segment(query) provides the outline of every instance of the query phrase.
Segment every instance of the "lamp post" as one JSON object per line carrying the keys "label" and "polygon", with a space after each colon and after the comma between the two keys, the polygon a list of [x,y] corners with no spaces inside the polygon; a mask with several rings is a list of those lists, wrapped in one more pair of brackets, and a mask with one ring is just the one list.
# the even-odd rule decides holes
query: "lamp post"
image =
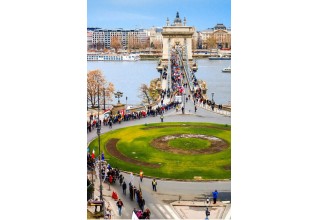
{"label": "lamp post", "polygon": [[104,102],[104,106],[103,110],[107,110],[105,108],[105,88],[103,88],[103,92]]}
{"label": "lamp post", "polygon": [[127,108],[127,101],[128,97],[126,95],[126,110]]}
{"label": "lamp post", "polygon": [[[99,115],[100,108],[99,97],[99,83],[98,85],[98,127],[97,129],[98,141],[99,155],[98,159],[99,157],[99,172],[100,188],[100,201],[103,201],[102,188],[102,182],[101,178],[102,180],[101,169],[101,163],[100,146],[100,141],[101,125]],[[103,202],[101,210],[103,210],[104,206],[104,204]]]}
{"label": "lamp post", "polygon": [[183,94],[184,100],[184,104],[183,105],[184,109],[182,113],[184,114],[186,110],[186,103],[185,105],[186,101],[186,93]]}
{"label": "lamp post", "polygon": [[118,104],[120,104],[120,99],[123,95],[123,92],[118,91],[114,94],[116,99],[117,97],[118,99]]}

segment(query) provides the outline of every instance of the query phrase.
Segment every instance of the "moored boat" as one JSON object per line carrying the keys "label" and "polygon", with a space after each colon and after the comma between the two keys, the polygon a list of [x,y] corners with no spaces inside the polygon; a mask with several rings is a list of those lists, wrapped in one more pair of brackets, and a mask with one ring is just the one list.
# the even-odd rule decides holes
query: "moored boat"
{"label": "moored boat", "polygon": [[230,72],[231,74],[231,67],[229,66],[229,67],[224,68],[223,67],[222,72]]}
{"label": "moored boat", "polygon": [[87,55],[87,61],[135,61],[140,60],[140,56],[137,54],[118,54],[102,53],[92,52],[94,53],[88,52]]}
{"label": "moored boat", "polygon": [[224,57],[216,56],[212,56],[207,59],[212,60],[231,60],[231,57]]}

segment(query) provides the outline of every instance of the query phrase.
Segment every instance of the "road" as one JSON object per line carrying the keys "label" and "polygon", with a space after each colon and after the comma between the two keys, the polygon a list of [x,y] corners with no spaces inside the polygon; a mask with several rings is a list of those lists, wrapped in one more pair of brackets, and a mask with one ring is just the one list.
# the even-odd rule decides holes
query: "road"
{"label": "road", "polygon": [[[139,183],[142,190],[144,198],[146,202],[145,208],[149,208],[152,214],[151,219],[179,219],[179,215],[175,211],[170,205],[170,202],[180,200],[204,200],[212,191],[216,189],[220,192],[231,192],[231,181],[223,181],[189,182],[170,180],[157,180],[157,192],[152,191],[152,187],[151,183],[152,179],[148,178],[144,178],[142,184],[137,176],[135,176],[134,185],[139,189]],[[231,125],[231,117],[218,114],[199,107],[195,113],[194,108],[194,103],[191,101],[187,101],[185,113],[183,115],[180,109],[177,113],[173,108],[164,114],[164,122],[208,122]],[[110,196],[112,191],[116,191],[121,199],[124,201],[124,205],[121,218],[116,211],[114,214],[114,218],[125,219],[131,219],[132,211],[135,208],[139,209],[137,202],[130,200],[128,191],[126,196],[122,194],[122,190],[118,181],[116,184],[111,186],[111,191],[106,191],[106,195]],[[160,123],[160,116],[155,117],[149,117],[136,120],[123,122],[120,124],[114,124],[112,130],[107,126],[102,126],[101,130],[101,134],[114,130],[125,127],[148,123]],[[86,135],[88,144],[97,137],[96,129]],[[127,185],[129,181],[129,174],[122,172],[125,178]],[[110,202],[113,210],[117,210],[115,202]],[[109,189],[108,185],[104,183],[102,188]]]}

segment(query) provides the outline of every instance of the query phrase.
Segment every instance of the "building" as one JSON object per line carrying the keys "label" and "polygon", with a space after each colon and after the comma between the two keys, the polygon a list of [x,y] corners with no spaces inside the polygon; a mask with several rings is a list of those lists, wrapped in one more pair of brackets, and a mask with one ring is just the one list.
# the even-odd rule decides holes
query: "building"
{"label": "building", "polygon": [[149,34],[150,39],[150,43],[151,47],[156,48],[162,48],[163,38],[162,33],[163,29],[159,27],[152,27],[150,30],[150,36]]}
{"label": "building", "polygon": [[219,23],[213,28],[209,28],[200,32],[201,37],[200,38],[201,44],[203,49],[204,48],[209,49],[210,47],[222,49],[231,49],[231,29],[229,28],[227,29],[223,24]]}
{"label": "building", "polygon": [[129,47],[140,47],[141,45],[148,44],[149,42],[149,37],[147,31],[144,29],[125,30],[121,28],[112,30],[110,29],[92,28],[88,28],[87,31],[87,39],[88,47],[89,49],[89,45],[94,49],[101,50],[106,48],[108,49],[112,48],[112,43],[116,41],[120,42],[119,43],[119,47],[122,48],[126,49]]}

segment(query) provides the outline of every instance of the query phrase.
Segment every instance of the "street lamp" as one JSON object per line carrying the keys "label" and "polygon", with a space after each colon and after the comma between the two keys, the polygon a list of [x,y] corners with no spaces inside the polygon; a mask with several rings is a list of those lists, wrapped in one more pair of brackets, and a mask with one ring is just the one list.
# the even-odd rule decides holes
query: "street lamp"
{"label": "street lamp", "polygon": [[184,114],[186,110],[186,103],[185,105],[186,101],[186,93],[183,94],[184,100],[183,108],[184,107],[182,114],[183,113]]}
{"label": "street lamp", "polygon": [[120,99],[123,95],[123,92],[118,91],[114,94],[116,99],[117,97],[118,99],[118,104],[120,104]]}
{"label": "street lamp", "polygon": [[104,102],[104,106],[103,110],[107,110],[105,108],[105,88],[103,88],[103,92]]}
{"label": "street lamp", "polygon": [[127,108],[127,101],[128,97],[126,95],[126,110]]}
{"label": "street lamp", "polygon": [[[98,159],[99,157],[99,172],[100,188],[100,201],[103,201],[102,188],[102,183],[101,178],[102,180],[101,169],[101,163],[100,146],[100,137],[101,129],[101,125],[99,117],[100,106],[99,99],[99,83],[98,86],[98,125],[97,129],[98,141],[99,155]],[[102,207],[101,209],[102,211],[104,207],[104,203],[102,203]]]}

